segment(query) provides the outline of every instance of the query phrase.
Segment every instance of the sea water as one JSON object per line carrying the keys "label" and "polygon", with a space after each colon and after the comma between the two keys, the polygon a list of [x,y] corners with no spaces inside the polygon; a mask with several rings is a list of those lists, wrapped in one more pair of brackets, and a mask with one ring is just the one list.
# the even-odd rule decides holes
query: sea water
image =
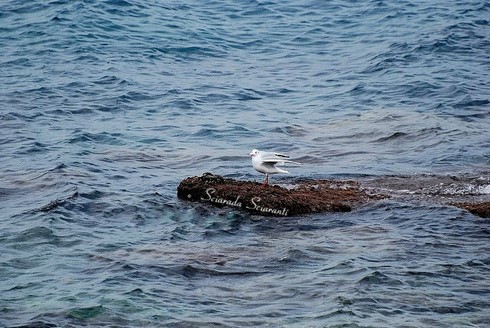
{"label": "sea water", "polygon": [[[450,176],[457,183],[451,194],[471,193],[487,200],[490,165],[490,6],[488,1],[237,1],[79,0],[73,1],[3,0],[0,11],[0,326],[15,327],[480,327],[490,326],[490,221],[430,198],[449,192],[438,187]],[[433,189],[412,201],[394,197],[339,214],[326,213],[289,218],[266,218],[247,214],[230,207],[220,208],[177,200],[176,187],[182,179],[207,172],[240,179],[261,181],[263,177],[253,170],[248,154],[253,148],[286,152],[304,165],[290,169],[290,177],[271,177],[271,183],[289,184],[298,178],[368,180],[402,176],[411,187],[398,186],[400,190]]]}

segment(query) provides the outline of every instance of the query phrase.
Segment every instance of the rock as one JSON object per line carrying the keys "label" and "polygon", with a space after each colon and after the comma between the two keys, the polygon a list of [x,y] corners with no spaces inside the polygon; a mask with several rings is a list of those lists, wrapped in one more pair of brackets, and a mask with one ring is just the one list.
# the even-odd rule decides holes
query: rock
{"label": "rock", "polygon": [[449,204],[451,205],[468,210],[470,212],[475,215],[485,218],[490,218],[490,201],[485,201],[487,202],[470,203],[472,202],[451,203]]}
{"label": "rock", "polygon": [[190,177],[182,181],[177,188],[177,196],[181,199],[211,204],[220,207],[226,206],[238,208],[256,214],[268,216],[292,216],[310,213],[327,212],[346,212],[351,211],[353,206],[364,203],[370,200],[386,198],[386,195],[370,194],[361,189],[358,183],[351,181],[314,180],[301,182],[290,189],[275,185],[269,185],[264,187],[258,182],[242,181],[226,178],[209,173],[205,173],[200,177]]}

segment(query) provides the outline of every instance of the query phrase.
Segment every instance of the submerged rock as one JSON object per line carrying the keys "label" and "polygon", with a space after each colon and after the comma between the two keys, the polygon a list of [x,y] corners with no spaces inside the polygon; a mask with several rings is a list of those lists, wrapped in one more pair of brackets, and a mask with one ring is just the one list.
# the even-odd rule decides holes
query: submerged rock
{"label": "submerged rock", "polygon": [[490,218],[490,201],[485,201],[487,202],[470,203],[472,202],[451,203],[449,204],[451,205],[468,210],[470,212],[475,215],[485,218]]}
{"label": "submerged rock", "polygon": [[353,208],[369,201],[387,198],[392,198],[405,201],[440,203],[458,207],[469,211],[473,214],[485,218],[490,218],[490,202],[487,189],[489,180],[481,178],[444,176],[419,176],[415,177],[386,176],[360,181],[301,180],[290,186],[269,185],[264,187],[258,182],[243,181],[227,178],[209,173],[205,173],[201,176],[190,177],[182,181],[177,188],[178,198],[206,203],[219,207],[227,206],[266,216],[291,216],[311,213],[328,212],[348,212]]}
{"label": "submerged rock", "polygon": [[259,182],[241,181],[206,173],[201,176],[190,177],[182,181],[177,188],[178,197],[186,200],[207,203],[220,207],[226,206],[238,208],[256,214],[271,216],[291,216],[310,213],[327,212],[346,212],[351,211],[353,206],[364,203],[370,200],[386,198],[386,195],[376,194],[369,194],[360,188],[359,183],[352,181],[341,181],[319,180],[304,181],[293,187],[287,188],[275,185],[270,185],[263,187]]}

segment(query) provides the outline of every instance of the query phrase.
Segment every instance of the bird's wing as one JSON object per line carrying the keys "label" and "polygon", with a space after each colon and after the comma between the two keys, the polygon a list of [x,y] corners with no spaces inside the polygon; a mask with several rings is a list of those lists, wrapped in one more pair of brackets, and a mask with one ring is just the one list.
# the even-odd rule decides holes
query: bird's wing
{"label": "bird's wing", "polygon": [[276,164],[280,165],[289,164],[301,165],[301,163],[296,162],[289,160],[290,156],[285,154],[269,152],[261,152],[260,154],[260,158],[261,162],[265,163],[269,163],[273,165]]}
{"label": "bird's wing", "polygon": [[265,159],[261,159],[261,162],[270,164],[274,164],[283,165],[287,163],[287,164],[302,165],[302,164],[297,162],[285,159],[275,158],[267,158]]}
{"label": "bird's wing", "polygon": [[266,152],[262,152],[261,151],[260,156],[263,161],[269,161],[274,160],[278,161],[283,160],[290,158],[288,155],[279,153]]}

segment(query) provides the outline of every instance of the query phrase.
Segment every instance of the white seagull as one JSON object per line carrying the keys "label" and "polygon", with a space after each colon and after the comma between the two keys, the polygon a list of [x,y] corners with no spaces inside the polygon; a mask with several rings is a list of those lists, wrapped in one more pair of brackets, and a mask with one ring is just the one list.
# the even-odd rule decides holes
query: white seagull
{"label": "white seagull", "polygon": [[269,181],[269,174],[273,174],[282,173],[289,174],[289,172],[276,167],[276,164],[280,165],[284,165],[286,163],[291,163],[299,165],[301,164],[290,160],[288,155],[278,153],[266,152],[260,151],[254,148],[250,154],[252,158],[252,164],[254,169],[259,172],[265,174],[265,178],[263,186],[267,185]]}

